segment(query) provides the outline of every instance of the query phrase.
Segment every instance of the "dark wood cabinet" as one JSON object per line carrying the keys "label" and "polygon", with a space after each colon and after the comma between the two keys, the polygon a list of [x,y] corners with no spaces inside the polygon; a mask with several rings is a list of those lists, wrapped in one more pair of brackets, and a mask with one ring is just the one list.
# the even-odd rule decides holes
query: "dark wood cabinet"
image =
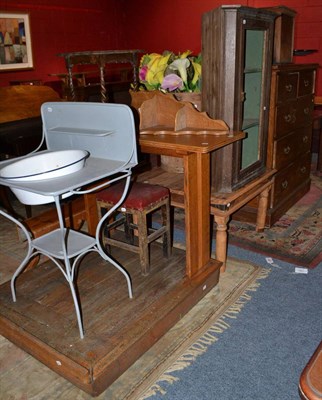
{"label": "dark wood cabinet", "polygon": [[274,30],[274,21],[276,14],[268,10],[239,6],[223,6],[203,14],[202,43],[203,70],[202,109],[208,113],[210,117],[224,120],[232,130],[238,131],[243,130],[248,134],[245,139],[216,151],[212,159],[212,188],[214,192],[222,192],[229,193],[264,173],[266,166],[268,119],[270,84]]}
{"label": "dark wood cabinet", "polygon": [[273,64],[292,63],[293,59],[294,41],[294,35],[295,21],[296,11],[287,7],[281,5],[279,6],[269,7],[265,9],[275,12],[277,16],[275,20],[274,39]]}
{"label": "dark wood cabinet", "polygon": [[277,170],[274,180],[268,212],[268,224],[272,225],[294,204],[310,189],[310,180],[311,150],[315,79],[317,64],[281,64],[273,66],[270,109],[267,166]]}
{"label": "dark wood cabinet", "polygon": [[[279,64],[273,66],[272,71],[267,154],[267,166],[276,170],[270,197],[266,221],[269,227],[277,221],[310,189],[311,149],[315,82],[317,64]],[[234,215],[234,219],[251,222],[256,222],[258,199],[249,203]]]}

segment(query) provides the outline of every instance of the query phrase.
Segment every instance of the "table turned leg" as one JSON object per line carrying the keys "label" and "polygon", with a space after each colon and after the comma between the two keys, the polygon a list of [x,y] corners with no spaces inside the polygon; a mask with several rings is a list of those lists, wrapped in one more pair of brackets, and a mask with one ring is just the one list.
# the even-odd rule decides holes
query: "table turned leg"
{"label": "table turned leg", "polygon": [[257,232],[261,232],[264,230],[265,226],[267,212],[268,202],[269,193],[271,188],[271,186],[269,186],[259,194],[259,201],[257,214],[256,229]]}
{"label": "table turned leg", "polygon": [[227,255],[227,225],[229,220],[229,216],[223,216],[215,215],[214,218],[217,226],[216,229],[216,259],[222,262],[223,264],[221,268],[221,272],[225,272],[226,267]]}

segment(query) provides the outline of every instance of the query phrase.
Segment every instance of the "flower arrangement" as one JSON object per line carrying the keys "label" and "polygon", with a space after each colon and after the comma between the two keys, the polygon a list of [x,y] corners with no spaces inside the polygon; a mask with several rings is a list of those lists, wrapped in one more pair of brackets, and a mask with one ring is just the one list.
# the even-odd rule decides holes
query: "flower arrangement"
{"label": "flower arrangement", "polygon": [[201,55],[195,56],[188,50],[181,54],[175,54],[169,51],[165,51],[163,54],[153,53],[143,55],[140,62],[139,71],[139,81],[140,83],[139,90],[146,90],[150,91],[157,90],[174,93],[179,92],[200,92],[201,88]]}

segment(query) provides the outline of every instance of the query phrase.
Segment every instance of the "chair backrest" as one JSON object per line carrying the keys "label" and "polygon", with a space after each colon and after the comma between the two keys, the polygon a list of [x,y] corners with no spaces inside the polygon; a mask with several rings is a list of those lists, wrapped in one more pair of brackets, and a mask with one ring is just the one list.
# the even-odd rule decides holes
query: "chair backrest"
{"label": "chair backrest", "polygon": [[44,134],[48,149],[54,151],[68,149],[75,149],[86,150],[90,152],[91,157],[128,162],[132,166],[137,165],[137,154],[136,135],[133,114],[131,110],[127,105],[106,103],[72,102],[50,103],[42,104],[41,112]]}

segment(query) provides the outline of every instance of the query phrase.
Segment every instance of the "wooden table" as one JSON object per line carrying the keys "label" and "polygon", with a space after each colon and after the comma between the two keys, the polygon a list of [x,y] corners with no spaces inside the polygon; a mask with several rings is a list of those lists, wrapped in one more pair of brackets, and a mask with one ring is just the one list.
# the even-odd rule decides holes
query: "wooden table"
{"label": "wooden table", "polygon": [[[89,101],[88,98],[94,94],[101,94],[101,84],[100,77],[97,70],[91,70],[93,71],[72,72],[71,74],[73,81],[74,101]],[[129,68],[123,68],[117,70],[120,76],[116,79],[110,80],[108,76],[104,76],[104,85],[106,89],[105,94],[111,102],[110,93],[120,89],[122,89],[127,91],[134,78],[128,78],[131,71]],[[49,74],[49,76],[56,77],[61,81],[62,93],[62,97],[66,100],[71,100],[70,85],[70,74],[66,72],[64,73],[55,73]]]}
{"label": "wooden table", "polygon": [[135,50],[118,50],[96,51],[73,52],[57,54],[59,56],[64,57],[67,71],[68,71],[68,84],[72,101],[75,101],[75,91],[73,83],[73,74],[72,70],[75,65],[95,65],[98,67],[100,79],[100,84],[101,102],[108,102],[105,84],[105,68],[106,64],[124,64],[122,63],[130,64],[133,70],[133,84],[135,88],[138,83],[137,77],[138,61],[138,54],[143,52],[143,50]]}
{"label": "wooden table", "polygon": [[190,278],[195,277],[202,271],[212,264],[215,260],[211,259],[210,254],[211,250],[210,237],[210,153],[224,146],[241,139],[246,135],[242,132],[232,132],[227,135],[216,136],[211,134],[193,135],[140,134],[139,142],[142,152],[153,154],[164,155],[183,158],[184,168],[184,192],[185,214],[186,250],[186,275]]}
{"label": "wooden table", "polygon": [[216,233],[216,258],[223,263],[221,270],[225,272],[227,257],[227,235],[228,223],[231,217],[231,215],[247,204],[250,201],[258,197],[257,215],[256,222],[256,231],[261,232],[264,230],[266,221],[269,193],[273,183],[273,177],[276,172],[276,170],[267,169],[261,176],[255,178],[250,182],[238,189],[230,193],[212,193],[210,211],[214,218],[217,226]]}

